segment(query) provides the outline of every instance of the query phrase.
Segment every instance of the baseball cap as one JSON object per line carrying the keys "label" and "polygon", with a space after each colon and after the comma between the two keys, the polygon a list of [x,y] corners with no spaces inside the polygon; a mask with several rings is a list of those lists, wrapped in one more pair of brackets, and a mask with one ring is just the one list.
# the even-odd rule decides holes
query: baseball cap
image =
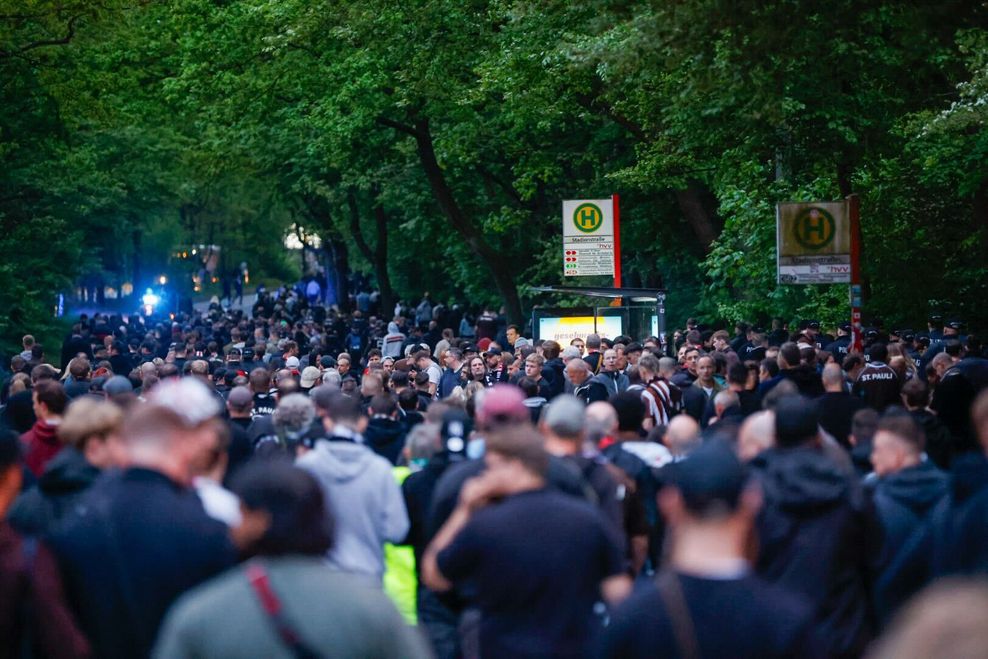
{"label": "baseball cap", "polygon": [[517,386],[505,384],[498,384],[493,387],[483,391],[479,397],[475,417],[478,426],[488,427],[496,425],[529,421],[531,417],[528,409],[524,404],[524,394]]}
{"label": "baseball cap", "polygon": [[244,409],[253,399],[253,395],[250,389],[245,386],[236,386],[231,389],[227,397],[228,404],[235,409],[240,410]]}
{"label": "baseball cap", "polygon": [[299,366],[299,361],[298,357],[291,356],[286,359],[285,364],[286,368],[296,370]]}
{"label": "baseball cap", "polygon": [[840,330],[846,332],[850,332],[852,328],[852,324],[849,322],[845,321],[840,324],[839,327]]}
{"label": "baseball cap", "polygon": [[527,339],[523,337],[519,337],[512,346],[516,349],[530,345],[530,343]]}
{"label": "baseball cap", "polygon": [[962,321],[958,319],[951,319],[946,322],[945,326],[958,331],[962,329],[963,325]]}
{"label": "baseball cap", "polygon": [[132,392],[133,390],[133,386],[129,380],[129,379],[122,375],[115,375],[107,380],[103,386],[103,391],[109,395],[115,395]]}
{"label": "baseball cap", "polygon": [[563,394],[555,397],[545,409],[542,421],[548,429],[561,437],[570,438],[576,438],[580,436],[584,426],[584,414],[585,406],[579,399],[570,394]]}
{"label": "baseball cap", "polygon": [[703,444],[683,460],[668,467],[668,482],[680,492],[687,509],[695,513],[708,513],[717,508],[731,512],[736,509],[747,482],[747,472],[733,451],[721,440],[713,439]]}
{"label": "baseball cap", "polygon": [[316,384],[320,380],[321,374],[320,370],[316,367],[312,366],[307,366],[302,370],[300,384],[302,388],[310,388]]}
{"label": "baseball cap", "polygon": [[500,349],[495,347],[496,348],[491,348],[484,353],[485,355],[492,356],[499,356],[503,353]]}
{"label": "baseball cap", "polygon": [[335,368],[337,364],[336,360],[331,356],[326,355],[320,358],[320,364],[322,368],[327,369],[331,368]]}

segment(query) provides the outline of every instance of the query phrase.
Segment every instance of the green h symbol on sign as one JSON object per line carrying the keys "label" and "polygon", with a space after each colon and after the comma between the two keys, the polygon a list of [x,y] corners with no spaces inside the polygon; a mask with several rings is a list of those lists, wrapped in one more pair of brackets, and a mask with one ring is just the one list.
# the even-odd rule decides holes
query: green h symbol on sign
{"label": "green h symbol on sign", "polygon": [[599,207],[590,203],[584,203],[576,208],[573,215],[573,222],[575,227],[580,231],[586,233],[591,233],[599,229],[603,221],[603,213]]}
{"label": "green h symbol on sign", "polygon": [[795,238],[799,244],[806,248],[815,250],[820,249],[827,245],[833,240],[835,232],[835,220],[825,209],[813,207],[803,211],[796,219],[794,230]]}

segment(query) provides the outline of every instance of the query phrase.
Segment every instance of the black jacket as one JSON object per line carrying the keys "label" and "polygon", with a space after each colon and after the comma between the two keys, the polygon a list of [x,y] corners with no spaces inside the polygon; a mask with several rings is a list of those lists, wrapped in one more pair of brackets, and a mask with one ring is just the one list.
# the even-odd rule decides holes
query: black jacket
{"label": "black jacket", "polygon": [[546,361],[542,369],[542,377],[548,386],[548,393],[545,397],[550,400],[559,395],[564,393],[566,381],[564,375],[564,370],[565,366],[562,359],[558,358]]}
{"label": "black jacket", "polygon": [[934,389],[933,398],[930,406],[959,442],[956,448],[958,452],[979,450],[976,433],[971,422],[970,412],[972,404],[980,391],[988,388],[988,360],[977,357],[968,357],[957,363],[946,372],[938,386]]}
{"label": "black jacket", "polygon": [[99,469],[88,462],[82,454],[73,447],[67,446],[58,453],[47,465],[36,486],[22,494],[16,501],[9,514],[9,522],[21,534],[44,536],[78,503],[80,497],[96,480],[100,473]]}
{"label": "black jacket", "polygon": [[194,491],[180,486],[161,473],[141,468],[131,468],[121,473],[104,475],[89,490],[51,538],[51,545],[61,565],[68,596],[84,632],[92,644],[95,657],[141,657],[149,655],[162,619],[170,606],[181,594],[233,565],[236,557],[224,524],[208,517]]}
{"label": "black jacket", "polygon": [[908,468],[880,479],[875,486],[873,498],[877,514],[882,523],[885,535],[886,559],[893,552],[903,546],[911,535],[920,527],[934,507],[947,495],[949,488],[949,477],[929,461],[925,461],[914,467]]}
{"label": "black jacket", "polygon": [[851,430],[853,416],[856,412],[864,407],[864,403],[861,399],[846,392],[827,392],[815,400],[821,427],[835,438],[844,448],[850,449],[849,437]]}
{"label": "black jacket", "polygon": [[370,419],[363,435],[366,445],[379,455],[390,461],[393,465],[397,463],[405,444],[406,430],[401,421],[383,416],[375,416]]}
{"label": "black jacket", "polygon": [[872,623],[866,585],[873,563],[881,549],[881,530],[870,503],[855,479],[815,448],[771,449],[760,455],[753,464],[764,493],[764,505],[758,521],[760,548],[756,570],[766,580],[803,595],[815,604],[820,636],[830,642],[826,656],[860,656],[872,636]]}
{"label": "black jacket", "polygon": [[958,457],[953,463],[950,475],[949,494],[938,501],[929,513],[927,519],[896,554],[891,565],[885,569],[876,586],[877,598],[884,612],[892,612],[933,579],[942,576],[960,574],[988,574],[988,526],[983,522],[988,516],[988,462],[983,455],[969,454]]}
{"label": "black jacket", "polygon": [[790,380],[797,388],[800,394],[808,398],[816,398],[824,394],[824,390],[820,374],[811,366],[802,363],[800,366],[793,368],[780,370],[779,375],[784,379]]}
{"label": "black jacket", "polygon": [[575,388],[573,394],[587,405],[594,402],[605,401],[608,399],[608,392],[606,386],[594,378],[590,378],[581,385]]}
{"label": "black jacket", "polygon": [[957,441],[936,415],[926,410],[911,410],[910,415],[923,430],[926,438],[925,451],[932,462],[941,469],[949,470],[955,453],[959,453]]}

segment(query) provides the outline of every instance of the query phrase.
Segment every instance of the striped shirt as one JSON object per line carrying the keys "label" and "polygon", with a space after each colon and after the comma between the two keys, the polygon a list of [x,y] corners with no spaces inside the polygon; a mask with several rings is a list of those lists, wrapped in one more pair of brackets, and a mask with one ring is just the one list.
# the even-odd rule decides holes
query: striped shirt
{"label": "striped shirt", "polygon": [[682,410],[682,393],[680,389],[663,378],[658,376],[649,382],[641,394],[641,398],[646,405],[647,411],[652,420],[655,427],[668,425],[670,419]]}

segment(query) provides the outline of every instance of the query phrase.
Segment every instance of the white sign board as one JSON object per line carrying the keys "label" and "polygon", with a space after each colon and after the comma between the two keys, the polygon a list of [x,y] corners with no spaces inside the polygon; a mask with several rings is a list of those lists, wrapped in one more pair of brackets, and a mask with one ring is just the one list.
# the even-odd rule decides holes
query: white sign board
{"label": "white sign board", "polygon": [[539,318],[539,340],[553,340],[565,347],[569,345],[571,340],[575,338],[585,339],[588,335],[595,332],[603,338],[613,338],[623,334],[622,320],[620,316],[597,316],[595,325],[593,316],[581,316],[577,317],[547,317]]}
{"label": "white sign board", "polygon": [[614,220],[613,198],[601,200],[568,200],[563,202],[563,245],[564,277],[600,275],[614,276]]}
{"label": "white sign board", "polygon": [[849,283],[851,274],[850,239],[850,220],[846,201],[832,202],[784,203],[777,204],[777,264],[778,284],[814,284]]}

